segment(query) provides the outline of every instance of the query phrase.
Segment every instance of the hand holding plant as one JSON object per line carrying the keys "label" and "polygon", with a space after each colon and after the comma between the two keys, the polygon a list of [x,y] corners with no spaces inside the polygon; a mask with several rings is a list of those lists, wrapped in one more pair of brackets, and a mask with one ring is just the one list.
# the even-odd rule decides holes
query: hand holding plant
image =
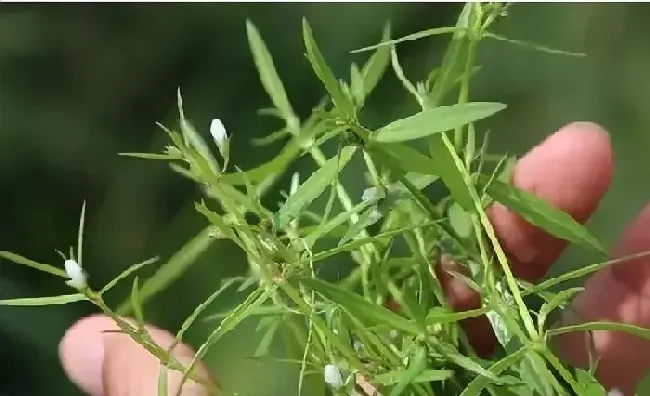
{"label": "hand holding plant", "polygon": [[[181,394],[181,383],[188,394],[236,394],[239,390],[216,386],[200,361],[221,338],[248,317],[258,316],[263,334],[256,356],[269,356],[269,345],[278,333],[286,336],[287,356],[270,356],[296,362],[296,395],[319,395],[326,391],[338,395],[565,395],[648,394],[645,373],[650,367],[650,310],[643,295],[650,273],[645,267],[650,257],[650,208],[643,211],[625,234],[613,254],[620,258],[588,266],[538,283],[569,242],[607,257],[606,249],[583,226],[610,185],[613,157],[607,133],[592,123],[574,123],[563,128],[515,163],[514,158],[493,156],[487,153],[487,138],[478,139],[481,121],[506,108],[501,103],[469,102],[470,79],[480,70],[474,63],[480,40],[493,39],[531,46],[493,34],[490,29],[508,7],[497,3],[467,3],[455,27],[436,28],[391,41],[388,26],[380,44],[363,50],[376,50],[361,68],[352,63],[349,82],[339,80],[329,68],[318,47],[307,20],[302,23],[306,54],[314,72],[329,96],[305,121],[294,113],[272,59],[255,26],[248,24],[248,38],[262,83],[275,107],[265,112],[282,119],[285,127],[257,144],[286,139],[286,146],[276,159],[244,172],[230,161],[230,137],[219,120],[209,128],[216,147],[212,149],[184,116],[179,92],[180,131],[165,129],[172,143],[160,154],[128,154],[137,157],[170,161],[173,170],[203,186],[207,200],[195,205],[210,225],[141,285],[136,276],[129,299],[115,311],[104,303],[103,295],[143,266],[155,264],[153,259],[133,266],[97,292],[89,286],[93,276],[82,271],[83,210],[76,255],[64,256],[66,271],[4,251],[2,257],[61,276],[77,292],[56,297],[4,300],[3,305],[41,305],[88,301],[100,308],[106,316],[84,319],[65,336],[61,349],[64,366],[72,379],[91,395]],[[175,335],[145,326],[143,305],[191,264],[197,250],[224,238],[246,252],[251,271],[246,277],[229,279],[194,310]],[[389,65],[422,110],[374,130],[364,125],[362,112],[367,97],[379,82]],[[395,46],[402,41],[420,39],[436,34],[451,34],[452,39],[442,63],[421,82],[412,83],[401,68]],[[246,297],[235,309],[205,319],[219,319],[208,339],[194,352],[182,344],[184,334],[226,288],[237,287]],[[265,194],[298,157],[310,156],[319,168],[309,176],[295,174],[283,201],[278,206],[264,202]],[[340,176],[356,160],[366,165],[361,179],[368,186],[361,197],[351,197]],[[323,275],[330,257],[348,253],[355,266],[343,280]],[[593,274],[584,288],[558,289],[565,281]],[[304,378],[320,375],[322,388],[307,389]],[[559,322],[548,318],[558,310],[564,311]],[[564,52],[535,45],[536,49],[554,53]],[[432,189],[445,192],[432,199]]]}

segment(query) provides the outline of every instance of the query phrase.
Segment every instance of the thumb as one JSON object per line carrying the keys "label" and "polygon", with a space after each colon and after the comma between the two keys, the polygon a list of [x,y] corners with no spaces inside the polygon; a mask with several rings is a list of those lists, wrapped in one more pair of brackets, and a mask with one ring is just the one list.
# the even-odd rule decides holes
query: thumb
{"label": "thumb", "polygon": [[[105,331],[118,329],[112,319],[98,315],[84,318],[71,327],[64,336],[58,349],[64,370],[70,379],[86,393],[92,396],[156,396],[161,363],[155,357],[125,334]],[[152,326],[147,326],[151,339],[164,349],[170,348],[174,338],[170,333]],[[182,365],[188,366],[195,352],[188,345],[177,345],[171,353]],[[208,391],[201,385],[188,379],[183,386],[182,396],[208,396]],[[168,370],[168,393],[173,396],[177,393],[182,375],[179,371]],[[204,364],[198,363],[195,370],[196,375],[209,381],[214,382]]]}

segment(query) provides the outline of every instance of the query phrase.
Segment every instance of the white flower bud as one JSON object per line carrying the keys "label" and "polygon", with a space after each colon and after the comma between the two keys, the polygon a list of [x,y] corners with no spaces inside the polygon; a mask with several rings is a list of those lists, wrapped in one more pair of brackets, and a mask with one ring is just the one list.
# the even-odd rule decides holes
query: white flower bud
{"label": "white flower bud", "polygon": [[608,392],[607,396],[623,396],[623,393],[619,390],[615,388],[613,388]]}
{"label": "white flower bud", "polygon": [[227,135],[225,127],[220,119],[213,119],[210,126],[210,132],[216,144],[219,146],[227,139]]}
{"label": "white flower bud", "polygon": [[213,119],[210,126],[210,133],[213,139],[217,146],[222,157],[226,160],[229,156],[229,139],[225,127],[220,119]]}
{"label": "white flower bud", "polygon": [[66,284],[76,289],[82,289],[86,287],[87,283],[85,274],[83,270],[79,264],[75,260],[67,259],[64,264],[66,274],[69,279]]}
{"label": "white flower bud", "polygon": [[324,380],[327,384],[336,389],[340,388],[343,384],[343,380],[339,369],[335,365],[331,364],[327,364],[324,369]]}

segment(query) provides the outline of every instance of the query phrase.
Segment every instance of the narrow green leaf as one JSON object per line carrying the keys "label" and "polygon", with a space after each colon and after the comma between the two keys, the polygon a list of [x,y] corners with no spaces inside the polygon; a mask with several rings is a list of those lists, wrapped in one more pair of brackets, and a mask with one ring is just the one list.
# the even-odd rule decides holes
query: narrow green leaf
{"label": "narrow green leaf", "polygon": [[[495,375],[499,375],[503,371],[513,366],[521,359],[525,356],[528,351],[528,347],[522,347],[522,348],[513,353],[508,355],[491,366],[488,370]],[[481,396],[484,388],[490,384],[491,379],[485,376],[478,376],[474,378],[460,395],[461,396]]]}
{"label": "narrow green leaf", "polygon": [[216,329],[212,331],[205,342],[199,347],[192,360],[183,373],[181,384],[185,381],[193,370],[197,362],[204,358],[211,346],[213,345],[227,333],[233,329],[240,323],[249,316],[250,310],[263,304],[270,296],[271,290],[266,290],[258,289],[247,297],[245,301],[234,309],[219,325]]}
{"label": "narrow green leaf", "polygon": [[260,138],[252,138],[252,144],[256,146],[266,146],[276,142],[290,135],[290,132],[286,128],[282,128],[264,137]]}
{"label": "narrow green leaf", "polygon": [[398,381],[396,385],[390,392],[389,396],[399,396],[407,387],[426,367],[426,363],[427,351],[425,346],[421,345],[417,345],[414,355],[409,360],[409,367],[402,372],[401,376],[398,377]]}
{"label": "narrow green leaf", "polygon": [[206,217],[210,223],[216,227],[221,234],[230,239],[236,242],[239,240],[232,228],[225,222],[221,215],[214,212],[207,208],[206,204],[203,201],[199,203],[195,203],[195,209]]}
{"label": "narrow green leaf", "polygon": [[460,29],[453,27],[440,27],[438,28],[434,28],[410,34],[401,38],[397,39],[389,40],[385,40],[378,44],[366,47],[351,51],[351,53],[358,53],[376,49],[381,47],[392,46],[407,41],[411,41],[435,35],[453,33]]}
{"label": "narrow green leaf", "polygon": [[[278,315],[283,315],[291,312],[287,308],[268,305],[270,306],[262,306],[249,310],[249,316],[262,316],[266,317]],[[226,312],[222,312],[215,314],[206,316],[206,318],[202,321],[207,321],[218,320],[222,319],[226,317],[230,314],[230,310]]]}
{"label": "narrow green leaf", "polygon": [[[389,64],[390,56],[390,46],[382,46],[372,55],[364,66],[361,72],[363,79],[363,86],[366,97],[373,91],[384,74]],[[389,40],[391,32],[391,27],[389,23],[387,23],[384,28],[382,41],[386,41]]]}
{"label": "narrow green leaf", "polygon": [[530,223],[543,229],[553,235],[588,249],[593,249],[604,254],[608,254],[597,239],[588,232],[585,227],[577,222],[567,213],[557,209],[544,200],[530,193],[514,188],[509,185],[495,180],[491,182],[487,189],[487,193],[495,200],[499,202],[511,210],[515,211]]}
{"label": "narrow green leaf", "polygon": [[446,344],[442,344],[437,347],[443,355],[451,360],[456,364],[464,369],[477,374],[488,378],[495,383],[500,383],[500,378],[492,372],[485,369],[481,365],[471,358],[460,354],[452,347]]}
{"label": "narrow green leaf", "polygon": [[[189,241],[175,254],[164,264],[159,268],[153,276],[145,281],[142,286],[140,292],[140,297],[143,304],[178,278],[212,245],[212,238],[210,238],[210,231],[211,227],[207,227]],[[128,315],[131,311],[130,303],[127,299],[117,309],[118,314],[123,315]]]}
{"label": "narrow green leaf", "polygon": [[275,220],[278,221],[276,225],[279,229],[283,229],[290,221],[299,216],[302,211],[314,200],[323,194],[326,188],[349,161],[357,148],[353,146],[349,146],[342,149],[338,155],[331,158],[320,168],[316,171],[303,183],[298,188],[294,194],[290,195],[284,204],[276,214]]}
{"label": "narrow green leaf", "polygon": [[0,305],[11,306],[36,306],[57,305],[61,305],[83,301],[87,301],[87,297],[83,294],[79,293],[63,295],[48,297],[24,298],[0,300]]}
{"label": "narrow green leaf", "polygon": [[316,241],[324,236],[328,235],[340,226],[346,223],[356,214],[367,208],[369,204],[365,202],[361,202],[348,211],[341,212],[327,222],[320,224],[310,233],[306,236],[305,240],[308,246],[313,246]]}
{"label": "narrow green leaf", "polygon": [[437,307],[430,310],[426,318],[425,317],[425,322],[428,326],[432,325],[441,324],[454,323],[466,319],[481,316],[485,314],[487,310],[483,308],[459,312],[451,312],[446,309],[439,307]]}
{"label": "narrow green leaf", "polygon": [[135,318],[141,328],[144,327],[144,316],[142,304],[139,297],[139,280],[136,275],[133,282],[131,291],[130,298],[131,305],[133,312]]}
{"label": "narrow green leaf", "polygon": [[155,257],[144,261],[130,266],[116,277],[104,286],[99,292],[100,296],[101,295],[109,291],[118,284],[118,282],[124,279],[133,273],[146,266],[157,262],[159,258]]}
{"label": "narrow green leaf", "polygon": [[535,350],[528,350],[527,354],[523,358],[520,363],[519,369],[519,373],[522,380],[531,385],[529,386],[535,390],[535,393],[541,396],[553,396],[557,395],[553,389],[558,381],[549,370],[545,361]]}
{"label": "narrow green leaf", "polygon": [[167,366],[163,365],[161,365],[159,372],[158,380],[157,385],[157,395],[160,396],[167,396],[169,395],[168,390],[168,371]]}
{"label": "narrow green leaf", "polygon": [[350,73],[350,90],[353,97],[356,103],[360,107],[362,107],[365,101],[365,90],[363,84],[363,78],[361,72],[356,64],[352,62]]}
{"label": "narrow green leaf", "polygon": [[438,165],[438,171],[443,181],[456,201],[463,209],[469,213],[475,213],[475,207],[470,188],[471,180],[468,180],[469,176],[467,174],[461,159],[456,154],[453,146],[445,134],[441,134],[432,137],[429,142],[429,146],[432,156],[435,158]]}
{"label": "narrow green leaf", "polygon": [[391,123],[375,132],[372,137],[375,141],[384,142],[399,142],[417,139],[437,133],[445,132],[491,116],[507,107],[499,103],[477,102],[469,103],[457,104],[449,106],[442,106],[424,110],[414,115]]}
{"label": "narrow green leaf", "polygon": [[[245,171],[245,175],[251,183],[257,183],[262,182],[269,177],[283,173],[294,160],[299,157],[302,150],[295,142],[291,141],[283,148],[282,152],[271,160],[255,168]],[[219,176],[219,180],[230,185],[245,185],[244,175],[241,171],[235,173],[229,173]]]}
{"label": "narrow green leaf", "polygon": [[190,122],[185,117],[183,107],[183,101],[180,89],[180,87],[177,92],[177,99],[181,130],[185,139],[189,147],[193,147],[201,158],[209,167],[212,172],[217,173],[219,169],[219,166],[214,156],[205,141]]}
{"label": "narrow green leaf", "polygon": [[180,157],[172,156],[168,154],[148,153],[141,153],[127,152],[125,153],[118,153],[118,155],[122,156],[142,159],[161,160],[169,160],[180,159]]}
{"label": "narrow green leaf", "polygon": [[527,294],[533,294],[540,293],[550,288],[567,281],[574,279],[580,278],[599,271],[611,265],[617,265],[633,260],[650,256],[650,251],[646,251],[611,260],[606,261],[599,263],[588,265],[558,276],[554,278],[548,279],[532,287]]}
{"label": "narrow green leaf", "polygon": [[483,37],[494,39],[498,41],[502,41],[528,48],[535,50],[552,54],[564,55],[578,57],[585,57],[588,56],[584,53],[574,52],[551,48],[537,43],[528,42],[520,40],[512,39],[502,36],[488,32],[483,33]]}
{"label": "narrow green leaf", "polygon": [[260,35],[258,29],[249,21],[247,21],[247,32],[249,44],[258,70],[262,84],[270,97],[274,105],[280,112],[282,116],[286,121],[288,125],[297,125],[297,120],[286,94],[283,84],[277,72],[271,55],[268,49]]}
{"label": "narrow green leaf", "polygon": [[316,75],[321,81],[330,95],[337,109],[341,111],[343,115],[349,118],[354,118],[354,108],[342,90],[338,80],[333,73],[327,64],[316,43],[313,37],[312,31],[306,19],[303,19],[303,37],[306,50],[306,54]]}
{"label": "narrow green leaf", "polygon": [[428,223],[413,225],[397,229],[392,229],[381,233],[371,237],[361,238],[356,239],[335,248],[318,252],[311,257],[311,259],[314,263],[343,252],[352,251],[361,246],[371,243],[375,243],[386,238],[390,238],[408,231],[433,225],[434,223]]}
{"label": "narrow green leaf", "polygon": [[404,318],[394,313],[385,307],[371,303],[366,300],[361,296],[357,294],[340,288],[318,279],[312,278],[301,278],[300,282],[306,287],[317,292],[327,299],[339,305],[347,311],[351,315],[370,324],[379,325],[385,325],[395,329],[407,332],[411,334],[419,334],[422,332],[415,323]]}
{"label": "narrow green leaf", "polygon": [[381,214],[374,205],[368,209],[363,213],[359,217],[358,221],[350,226],[348,230],[344,236],[339,240],[338,247],[342,246],[346,243],[352,240],[365,230],[366,228],[371,226],[378,222],[381,218]]}
{"label": "narrow green leaf", "polygon": [[437,164],[434,159],[426,155],[415,149],[404,144],[394,143],[382,143],[374,146],[374,148],[381,147],[384,154],[389,155],[398,166],[406,173],[414,172],[424,175],[439,175],[439,170]]}
{"label": "narrow green leaf", "polygon": [[[423,383],[443,381],[447,380],[453,377],[455,373],[451,370],[441,370],[427,369],[422,371],[417,375],[411,379],[411,383]],[[406,370],[397,370],[379,374],[373,378],[373,383],[384,385],[391,385],[397,382],[405,374]]]}
{"label": "narrow green leaf", "polygon": [[650,329],[642,328],[642,327],[630,324],[604,321],[597,322],[590,322],[574,325],[560,327],[548,330],[546,335],[552,337],[572,332],[603,331],[621,331],[642,338],[646,340],[650,340]]}
{"label": "narrow green leaf", "polygon": [[418,90],[408,78],[405,73],[400,63],[396,48],[394,46],[390,48],[390,57],[391,65],[398,79],[402,84],[405,89],[415,97],[420,105],[421,106],[424,104],[423,99]]}
{"label": "narrow green leaf", "polygon": [[253,355],[255,357],[259,357],[267,355],[270,348],[274,339],[276,332],[280,326],[283,322],[280,317],[272,317],[263,319],[271,319],[270,323],[267,327],[265,332],[256,349]]}
{"label": "narrow green leaf", "polygon": [[565,303],[573,297],[578,293],[585,289],[581,287],[575,287],[577,288],[572,288],[558,292],[551,300],[543,304],[538,314],[538,327],[540,334],[543,333],[544,326],[548,315],[554,310]]}
{"label": "narrow green leaf", "polygon": [[68,278],[64,270],[53,266],[52,265],[39,263],[14,253],[7,251],[0,251],[0,257],[20,265],[25,265],[36,269],[45,272],[64,278]]}
{"label": "narrow green leaf", "polygon": [[[182,341],[184,334],[188,331],[190,327],[197,319],[201,313],[205,311],[214,301],[218,297],[226,290],[238,281],[235,279],[230,279],[223,283],[221,287],[211,294],[205,301],[200,304],[195,308],[190,316],[188,316],[181,326],[180,330],[177,333],[175,338],[174,345],[175,345]],[[230,315],[233,312],[229,312]]]}

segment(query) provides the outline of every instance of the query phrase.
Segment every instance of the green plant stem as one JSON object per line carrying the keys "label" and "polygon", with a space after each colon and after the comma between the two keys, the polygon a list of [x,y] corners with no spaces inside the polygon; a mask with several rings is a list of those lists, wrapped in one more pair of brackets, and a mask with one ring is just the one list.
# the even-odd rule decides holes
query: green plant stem
{"label": "green plant stem", "polygon": [[587,396],[584,390],[574,379],[571,374],[562,364],[559,359],[548,350],[545,345],[541,345],[542,349],[540,352],[546,359],[558,372],[565,382],[566,382],[570,385],[577,396]]}
{"label": "green plant stem", "polygon": [[280,289],[284,291],[287,296],[297,305],[304,315],[312,317],[312,323],[320,332],[324,333],[325,337],[338,347],[340,351],[355,369],[359,370],[367,374],[363,364],[349,346],[344,345],[337,336],[326,324],[319,316],[312,314],[312,307],[307,304],[298,291],[294,288],[285,280],[281,280],[276,284]]}
{"label": "green plant stem", "polygon": [[[364,293],[364,297],[370,301],[372,301],[369,275],[370,273],[370,268],[373,264],[373,255],[378,258],[379,254],[374,244],[368,244],[360,247],[360,251],[364,261],[360,263],[362,270],[362,285]],[[346,211],[351,211],[354,206],[349,195],[341,183],[337,183],[336,189],[338,198]],[[322,167],[327,161],[322,151],[317,147],[313,147],[310,152],[315,162]],[[355,213],[350,216],[350,223],[354,225],[359,221],[359,216]],[[364,228],[358,237],[363,238],[367,238],[370,236]]]}
{"label": "green plant stem", "polygon": [[[86,290],[84,293],[89,300],[103,311],[108,316],[114,321],[121,331],[130,337],[144,348],[155,357],[164,365],[173,370],[181,372],[185,372],[185,367],[172,356],[154,342],[149,335],[144,329],[136,329],[130,324],[113,312],[105,303],[100,295],[90,290]],[[204,379],[196,376],[192,371],[187,377],[203,386],[208,391],[210,395],[218,396],[220,391],[219,387]]]}

